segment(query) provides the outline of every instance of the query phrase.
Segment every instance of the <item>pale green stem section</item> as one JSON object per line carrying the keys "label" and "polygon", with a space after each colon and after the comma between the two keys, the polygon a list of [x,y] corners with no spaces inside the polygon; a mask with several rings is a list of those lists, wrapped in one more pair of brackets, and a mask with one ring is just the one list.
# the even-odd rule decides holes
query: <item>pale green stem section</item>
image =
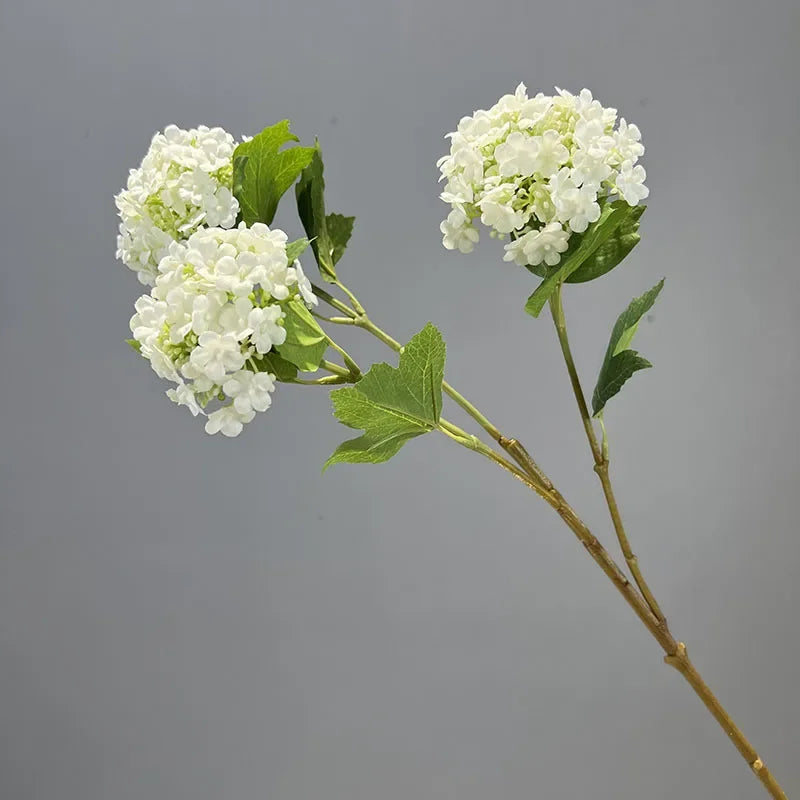
{"label": "pale green stem section", "polygon": [[600,479],[606,501],[621,550],[637,585],[648,605],[658,619],[664,623],[665,618],[653,594],[643,576],[636,556],[633,551],[625,530],[610,479],[607,441],[604,434],[602,447],[598,442],[569,344],[561,296],[561,285],[550,295],[550,307],[557,334],[581,418],[592,453],[594,461],[594,469]]}
{"label": "pale green stem section", "polygon": [[[361,377],[361,371],[356,363],[346,350],[337,344],[334,340],[329,337],[327,337],[328,344],[341,355],[344,362],[349,371],[347,374],[355,380]],[[331,362],[323,362],[328,364]]]}
{"label": "pale green stem section", "polygon": [[[516,466],[477,438],[440,417],[437,429],[460,445],[489,459],[527,486],[550,505],[573,532],[592,558],[611,581],[666,654],[664,661],[681,673],[734,744],[773,800],[789,800],[782,789],[753,747],[733,721],[697,671],[690,659],[685,645],[674,638],[660,612],[656,613],[645,596],[636,590],[620,568],[518,441],[507,438],[473,405],[447,384],[443,382],[443,389],[499,443],[520,465]],[[403,351],[400,344],[368,319],[361,305],[355,300],[353,309],[314,286],[316,294],[346,316],[347,321],[338,324],[353,324],[366,330],[397,352]],[[598,447],[567,340],[562,310],[563,341],[557,320],[556,326],[568,363],[570,374],[582,414],[592,450],[607,465],[602,448]],[[598,471],[605,489],[608,484],[609,495],[613,497],[606,469],[605,475]],[[612,519],[621,521],[615,501]],[[352,293],[340,287],[354,301]]]}
{"label": "pale green stem section", "polygon": [[[490,435],[492,439],[505,449],[530,477],[547,489],[550,485],[549,481],[533,459],[516,439],[505,437],[491,421],[449,383],[443,380],[442,385],[443,391],[447,394]],[[348,315],[344,318],[327,318],[328,323],[354,325],[367,331],[396,352],[402,352],[402,345],[378,326],[368,317],[364,308],[352,292],[339,281],[335,284],[346,294],[353,304],[353,309],[349,308],[324,290],[314,284],[313,291],[333,307]]]}
{"label": "pale green stem section", "polygon": [[665,652],[664,662],[680,672],[732,742],[770,796],[776,800],[788,800],[786,794],[751,744],[702,678],[689,657],[685,644],[676,640],[670,632],[665,622],[656,617],[643,597],[633,586],[599,541],[555,488],[546,493],[525,474],[485,445],[451,424],[441,420],[439,430],[459,444],[488,458],[516,477],[549,503],[573,532],[593,559],[612,582],[629,605]]}

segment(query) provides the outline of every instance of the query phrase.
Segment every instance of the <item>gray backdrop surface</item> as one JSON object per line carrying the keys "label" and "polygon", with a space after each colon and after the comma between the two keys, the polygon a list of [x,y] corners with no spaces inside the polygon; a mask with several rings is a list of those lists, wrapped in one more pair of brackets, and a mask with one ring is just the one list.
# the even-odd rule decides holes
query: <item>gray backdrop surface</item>
{"label": "gray backdrop surface", "polygon": [[[389,465],[336,468],[322,478],[319,465],[347,431],[333,422],[323,390],[280,387],[271,410],[235,441],[206,437],[201,423],[163,398],[164,385],[123,344],[138,284],[114,258],[114,195],[158,127],[218,123],[239,136],[288,116],[305,142],[319,134],[325,149],[330,206],[358,218],[343,271],[378,321],[403,340],[433,319],[449,342],[448,377],[509,432],[522,438],[610,547],[610,530],[550,323],[521,313],[534,279],[500,260],[499,246],[488,240],[469,258],[441,249],[436,161],[457,119],[526,81],[531,90],[587,86],[643,129],[651,193],[642,244],[625,265],[598,283],[569,290],[566,306],[579,365],[591,385],[613,320],[627,301],[667,275],[666,288],[637,341],[657,367],[637,377],[607,413],[618,494],[638,552],[677,635],[687,641],[697,664],[793,796],[800,796],[800,616],[798,267],[798,5],[794,2],[576,2],[240,2],[4,0],[0,8],[0,514],[0,798],[11,800],[455,799],[748,800],[762,795],[740,758],[607,581],[552,512],[499,470],[432,435],[411,443]],[[385,355],[377,342],[344,335],[363,363]],[[301,233],[288,203],[277,218],[293,236]]]}

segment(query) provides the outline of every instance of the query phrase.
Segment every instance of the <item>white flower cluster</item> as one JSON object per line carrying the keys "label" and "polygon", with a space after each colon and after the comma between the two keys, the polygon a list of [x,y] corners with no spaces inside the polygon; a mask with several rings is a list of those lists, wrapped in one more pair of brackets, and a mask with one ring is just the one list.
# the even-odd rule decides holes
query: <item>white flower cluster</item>
{"label": "white flower cluster", "polygon": [[232,193],[232,157],[236,144],[232,136],[221,128],[201,126],[187,131],[170,124],[162,133],[156,133],[140,167],[130,171],[126,186],[115,199],[121,221],[117,243],[117,257],[138,274],[139,280],[146,285],[152,285],[157,275],[159,262],[167,253],[173,241],[186,239],[201,226],[232,228],[240,208]]}
{"label": "white flower cluster", "polygon": [[207,415],[206,431],[236,437],[257,412],[268,409],[276,383],[263,356],[286,340],[284,303],[299,295],[308,305],[318,302],[298,261],[288,264],[285,233],[257,222],[248,228],[241,222],[237,229],[201,228],[183,242],[173,241],[160,264],[153,289],[137,301],[130,326],[140,350],[158,375],[178,385],[166,393],[173,401],[188,408],[193,415],[206,414],[206,407],[216,399],[223,404]]}
{"label": "white flower cluster", "polygon": [[514,94],[503,96],[490,110],[480,110],[460,120],[457,131],[447,135],[451,140],[450,154],[438,160],[443,179],[447,182],[441,198],[453,208],[441,226],[444,248],[471,252],[480,235],[474,223],[478,217],[499,239],[510,233],[512,239],[505,247],[505,260],[532,266],[558,264],[572,233],[582,233],[600,217],[602,203],[616,195],[633,207],[648,196],[644,168],[636,163],[644,151],[639,129],[622,118],[617,121],[617,109],[603,107],[586,88],[577,95],[558,89],[554,97],[540,93],[529,99],[525,85],[521,83]]}

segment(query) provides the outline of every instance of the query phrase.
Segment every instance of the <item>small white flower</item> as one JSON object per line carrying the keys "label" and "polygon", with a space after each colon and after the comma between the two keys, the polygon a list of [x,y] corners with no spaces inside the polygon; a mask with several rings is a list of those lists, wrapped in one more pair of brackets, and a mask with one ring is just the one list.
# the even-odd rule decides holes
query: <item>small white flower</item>
{"label": "small white flower", "polygon": [[249,316],[254,309],[253,304],[249,297],[238,297],[232,302],[226,303],[220,311],[217,318],[219,326],[224,330],[233,334],[239,343],[243,341],[253,332],[249,322]]}
{"label": "small white flower", "polygon": [[440,229],[443,234],[443,244],[446,249],[457,249],[463,253],[471,253],[479,237],[479,233],[471,224],[462,210],[457,208],[452,210],[446,220],[441,223]]}
{"label": "small white flower", "polygon": [[198,403],[193,390],[189,385],[181,381],[176,388],[167,390],[166,395],[179,406],[186,406],[194,417],[204,413]]}
{"label": "small white flower", "polygon": [[587,228],[589,223],[596,221],[600,215],[600,207],[597,201],[597,195],[596,188],[590,184],[581,187],[577,187],[569,169],[565,167],[550,179],[550,192],[558,218],[561,222],[569,224],[570,230],[577,233],[583,233]]}
{"label": "small white flower", "polygon": [[242,370],[229,377],[223,385],[223,390],[228,397],[233,398],[233,405],[238,414],[245,415],[253,411],[264,412],[271,406],[271,394],[275,388],[274,377],[268,373],[262,372],[255,373],[247,370]]}
{"label": "small white flower", "polygon": [[227,437],[235,437],[239,435],[243,429],[243,425],[251,421],[255,417],[255,412],[251,411],[246,414],[240,414],[232,404],[223,407],[211,413],[208,417],[205,427],[206,432],[213,435],[220,432]]}
{"label": "small white flower", "polygon": [[512,205],[512,201],[516,188],[512,185],[502,184],[486,193],[480,202],[481,213],[481,221],[486,225],[493,228],[500,233],[508,233],[522,226],[524,219],[523,213],[514,209]]}
{"label": "small white flower", "polygon": [[474,199],[474,192],[472,186],[464,179],[462,175],[451,177],[440,197],[443,201],[452,205],[457,205],[463,209],[463,204],[472,203]]}
{"label": "small white flower", "polygon": [[571,176],[577,185],[592,186],[597,194],[602,183],[608,179],[611,174],[612,170],[604,157],[595,155],[587,150],[578,150],[573,154]]}
{"label": "small white flower", "polygon": [[262,308],[253,308],[249,313],[247,320],[247,325],[250,331],[250,339],[259,354],[264,354],[270,351],[273,346],[283,344],[286,338],[286,330],[278,324],[285,315],[278,305],[269,305]]}
{"label": "small white flower", "polygon": [[615,146],[616,150],[615,163],[621,163],[628,160],[634,162],[644,154],[644,147],[641,143],[641,133],[638,127],[634,124],[628,124],[624,118],[620,118],[619,127],[615,137]]}
{"label": "small white flower", "polygon": [[232,333],[219,334],[212,331],[207,331],[198,336],[198,345],[192,352],[190,356],[190,363],[202,374],[215,383],[221,383],[227,373],[234,372],[243,366],[245,357],[241,350],[241,346],[236,336]]}
{"label": "small white flower", "polygon": [[634,206],[649,195],[649,188],[645,186],[643,182],[646,178],[646,172],[643,166],[639,165],[633,166],[632,161],[627,160],[622,163],[620,171],[616,178],[616,187],[622,197],[629,205]]}
{"label": "small white flower", "polygon": [[543,262],[549,266],[553,266],[559,263],[561,254],[568,248],[569,233],[563,229],[559,223],[555,222],[547,225],[541,230],[528,232],[521,237],[505,246],[506,253],[504,257],[506,261],[514,260],[518,263],[535,266]]}
{"label": "small white flower", "polygon": [[505,142],[497,146],[494,153],[500,175],[506,177],[516,175],[523,177],[532,176],[536,171],[538,163],[539,147],[535,140],[519,131],[515,131],[509,135]]}
{"label": "small white flower", "polygon": [[295,260],[293,268],[296,276],[296,282],[299,292],[308,307],[317,306],[319,301],[313,292],[313,288],[311,282],[305,275],[299,260]]}
{"label": "small white flower", "polygon": [[595,118],[590,120],[582,119],[576,123],[574,137],[577,144],[583,150],[598,158],[604,158],[615,144],[615,139],[607,134],[601,118]]}

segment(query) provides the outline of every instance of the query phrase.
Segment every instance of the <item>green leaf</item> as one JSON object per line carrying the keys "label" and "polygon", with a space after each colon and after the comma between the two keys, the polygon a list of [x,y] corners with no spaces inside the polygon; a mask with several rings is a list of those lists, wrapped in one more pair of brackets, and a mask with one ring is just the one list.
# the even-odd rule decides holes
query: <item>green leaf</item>
{"label": "green leaf", "polygon": [[342,443],[327,460],[324,470],[336,463],[381,463],[395,455],[406,441],[435,429],[440,417],[442,404],[442,384],[445,361],[445,344],[439,331],[429,322],[403,349],[400,355],[398,369],[384,363],[376,363],[355,386],[336,390],[331,393],[335,417],[348,427],[364,430],[363,435]]}
{"label": "green leaf", "polygon": [[576,241],[570,242],[570,246],[562,256],[559,265],[546,277],[529,298],[525,307],[526,312],[537,318],[558,283],[564,281],[580,267],[598,247],[608,240],[627,214],[626,209],[631,208],[622,200],[603,205],[599,219],[588,227],[586,232],[578,237],[573,237]]}
{"label": "green leaf", "polygon": [[248,226],[256,222],[272,223],[281,197],[289,189],[309,163],[314,153],[314,147],[292,147],[282,150],[282,146],[290,142],[297,142],[298,138],[290,132],[288,119],[274,125],[266,128],[251,140],[239,144],[233,153],[233,192],[239,203],[241,217]]}
{"label": "green leaf", "polygon": [[355,218],[333,213],[326,215],[324,193],[324,166],[318,141],[313,157],[303,172],[296,188],[296,196],[299,215],[307,235],[311,240],[311,245],[323,279],[333,283],[336,279],[335,265],[341,257],[350,238]]}
{"label": "green leaf", "polygon": [[565,280],[569,283],[578,283],[590,281],[602,276],[616,267],[630,252],[640,240],[639,229],[639,221],[647,206],[639,205],[632,207],[628,207],[627,213],[618,226],[604,243],[597,248],[584,262],[579,268]]}
{"label": "green leaf", "polygon": [[309,240],[306,238],[302,238],[295,241],[288,243],[286,247],[286,252],[289,265],[290,265],[306,250],[309,245]]}
{"label": "green leaf", "polygon": [[316,371],[328,347],[328,340],[326,335],[300,298],[294,298],[284,305],[286,315],[283,321],[286,332],[286,339],[284,343],[274,348],[281,357],[295,366],[301,371],[310,372]]}
{"label": "green leaf", "polygon": [[141,353],[141,344],[138,340],[129,338],[125,340],[128,345],[137,353]]}
{"label": "green leaf", "polygon": [[619,392],[623,385],[636,371],[650,367],[653,365],[629,347],[641,319],[652,307],[664,284],[663,278],[656,286],[631,302],[615,323],[592,398],[593,413],[595,417],[602,412],[608,400]]}
{"label": "green leaf", "polygon": [[277,352],[271,351],[252,360],[261,371],[271,373],[275,376],[278,381],[284,382],[291,381],[297,377],[298,370],[296,366],[283,358]]}
{"label": "green leaf", "polygon": [[328,235],[331,245],[331,251],[332,259],[334,264],[338,263],[345,250],[351,236],[355,220],[355,216],[344,216],[340,214],[331,213],[326,216],[326,226]]}

